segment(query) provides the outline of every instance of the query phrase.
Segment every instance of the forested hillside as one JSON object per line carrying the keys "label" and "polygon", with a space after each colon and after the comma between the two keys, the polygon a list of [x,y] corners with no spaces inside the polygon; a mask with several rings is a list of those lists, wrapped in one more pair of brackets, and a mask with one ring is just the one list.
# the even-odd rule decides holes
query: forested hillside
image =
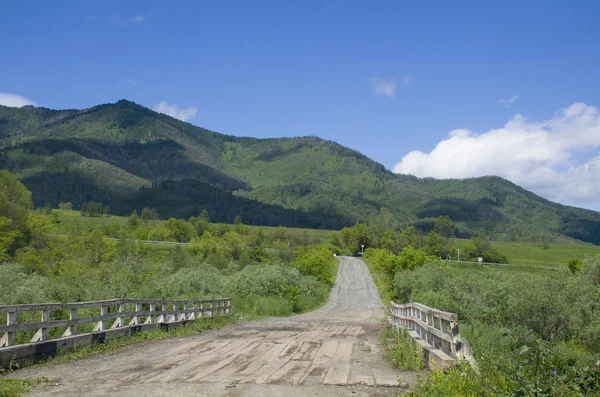
{"label": "forested hillside", "polygon": [[76,209],[91,201],[110,206],[112,213],[122,215],[147,207],[155,208],[163,218],[196,216],[206,209],[214,221],[232,222],[238,214],[246,224],[278,225],[338,229],[379,213],[382,207],[388,208],[399,225],[414,225],[426,233],[433,228],[434,220],[441,215],[449,215],[456,223],[458,236],[469,237],[482,229],[496,238],[515,240],[565,240],[569,237],[600,244],[600,213],[552,203],[501,178],[489,177],[455,180],[420,179],[412,176],[395,174],[358,152],[316,137],[269,139],[241,138],[209,131],[155,112],[131,102],[123,100],[113,104],[106,104],[82,110],[53,110],[28,106],[21,108],[0,107],[0,167],[12,171],[32,191],[34,204],[57,206],[59,202],[71,202]]}

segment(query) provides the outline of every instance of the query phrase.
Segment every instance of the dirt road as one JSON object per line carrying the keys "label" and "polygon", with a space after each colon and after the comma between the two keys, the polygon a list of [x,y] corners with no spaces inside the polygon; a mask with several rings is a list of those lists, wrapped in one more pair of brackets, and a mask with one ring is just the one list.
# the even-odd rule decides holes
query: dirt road
{"label": "dirt road", "polygon": [[37,387],[32,394],[39,396],[78,396],[85,395],[108,396],[176,396],[180,395],[215,396],[390,396],[403,394],[398,382],[414,384],[414,373],[402,373],[391,368],[385,359],[378,341],[385,311],[376,288],[365,264],[356,258],[340,257],[339,272],[328,303],[319,310],[296,316],[235,325],[220,330],[181,339],[173,338],[145,345],[134,346],[125,352],[93,357],[64,364],[48,365],[19,371],[18,376],[34,377],[47,376],[53,383]]}

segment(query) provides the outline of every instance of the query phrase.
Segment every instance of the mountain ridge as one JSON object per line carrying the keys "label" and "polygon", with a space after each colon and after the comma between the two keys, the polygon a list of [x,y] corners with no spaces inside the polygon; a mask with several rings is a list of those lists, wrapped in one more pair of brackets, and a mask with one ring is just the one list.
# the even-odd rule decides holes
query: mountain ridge
{"label": "mountain ridge", "polygon": [[221,134],[164,115],[127,100],[84,109],[55,110],[30,106],[19,108],[0,107],[0,167],[15,173],[32,192],[35,204],[42,205],[47,202],[54,206],[60,201],[71,201],[77,208],[88,201],[100,201],[111,206],[116,214],[125,215],[144,206],[156,206],[162,216],[189,217],[207,209],[213,220],[229,222],[238,214],[249,224],[283,225],[338,229],[377,214],[382,206],[390,209],[400,225],[413,224],[425,232],[430,231],[437,216],[448,215],[457,223],[459,236],[467,237],[482,229],[496,238],[512,240],[575,239],[600,244],[600,213],[549,201],[505,179],[495,176],[460,179],[417,178],[411,175],[396,174],[356,150],[314,136],[264,139]]}

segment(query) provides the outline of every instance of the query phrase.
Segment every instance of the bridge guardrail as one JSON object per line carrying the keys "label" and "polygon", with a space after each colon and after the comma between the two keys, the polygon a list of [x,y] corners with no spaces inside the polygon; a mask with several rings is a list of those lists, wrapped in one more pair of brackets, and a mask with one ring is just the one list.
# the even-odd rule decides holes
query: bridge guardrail
{"label": "bridge guardrail", "polygon": [[438,310],[418,303],[397,304],[390,301],[391,315],[388,319],[389,324],[399,332],[407,331],[413,340],[422,346],[428,367],[432,365],[444,369],[456,364],[460,360],[465,359],[476,368],[476,364],[470,353],[464,350],[463,345],[468,342],[460,337],[457,314]]}
{"label": "bridge guardrail", "polygon": [[[184,325],[187,321],[231,314],[233,310],[231,298],[195,300],[149,300],[124,298],[90,302],[13,305],[0,305],[0,317],[6,317],[6,325],[0,326],[0,368],[7,365],[7,359],[16,363],[27,361],[37,361],[55,353],[60,349],[93,342],[102,342],[107,335],[113,336],[141,331],[150,328]],[[84,328],[83,333],[78,333],[78,327]],[[30,321],[38,315],[39,321]]]}

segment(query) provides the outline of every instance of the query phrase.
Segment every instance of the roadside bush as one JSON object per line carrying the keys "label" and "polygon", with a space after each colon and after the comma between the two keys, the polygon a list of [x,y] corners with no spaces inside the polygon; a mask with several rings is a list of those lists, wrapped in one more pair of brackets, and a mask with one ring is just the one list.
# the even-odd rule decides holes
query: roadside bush
{"label": "roadside bush", "polygon": [[384,274],[391,281],[396,273],[397,271],[397,259],[396,255],[392,254],[388,250],[379,248],[366,248],[364,256],[373,263],[376,269]]}
{"label": "roadside bush", "polygon": [[453,367],[444,372],[439,370],[433,371],[430,377],[421,378],[418,383],[414,393],[414,397],[477,397],[484,396],[478,377],[470,367],[465,364],[457,367]]}
{"label": "roadside bush", "polygon": [[405,270],[413,270],[428,263],[441,263],[439,258],[431,255],[411,245],[408,245],[400,251],[399,255],[395,255],[384,249],[376,248],[370,248],[365,251],[365,257],[372,261],[376,269],[384,273],[391,281],[398,272]]}
{"label": "roadside bush", "polygon": [[314,246],[302,247],[298,248],[297,253],[297,258],[294,263],[294,266],[303,274],[314,276],[317,280],[330,285],[334,284],[336,275],[334,273],[334,263],[333,252],[329,250],[326,246]]}
{"label": "roadside bush", "polygon": [[[286,265],[266,264],[262,265],[251,265],[244,268],[240,271],[225,278],[223,289],[223,293],[232,296],[239,296],[243,303],[244,307],[252,313],[262,315],[275,315],[280,316],[313,309],[326,300],[329,290],[326,284],[318,281],[315,277],[301,274],[297,269]],[[269,297],[269,299],[258,299],[262,297]],[[254,303],[249,304],[250,300]]]}
{"label": "roadside bush", "polygon": [[219,271],[212,267],[208,266],[202,266],[194,268],[182,268],[168,278],[166,285],[168,291],[167,296],[179,299],[197,299],[219,297],[223,288],[222,276]]}
{"label": "roadside bush", "polygon": [[246,267],[239,272],[227,278],[224,289],[232,294],[243,296],[277,296],[282,297],[286,296],[286,285],[291,284],[299,285],[300,281],[300,274],[296,269],[275,265],[265,265],[261,266],[251,265]]}
{"label": "roadside bush", "polygon": [[399,333],[393,330],[386,328],[381,338],[382,345],[386,353],[387,358],[393,367],[403,370],[410,370],[417,371],[425,367],[425,362],[423,350],[421,346],[411,340],[406,329]]}
{"label": "roadside bush", "polygon": [[281,297],[271,296],[260,296],[256,297],[249,297],[250,302],[253,302],[253,313],[257,315],[274,316],[286,316],[292,314],[294,311],[293,303],[286,299]]}

